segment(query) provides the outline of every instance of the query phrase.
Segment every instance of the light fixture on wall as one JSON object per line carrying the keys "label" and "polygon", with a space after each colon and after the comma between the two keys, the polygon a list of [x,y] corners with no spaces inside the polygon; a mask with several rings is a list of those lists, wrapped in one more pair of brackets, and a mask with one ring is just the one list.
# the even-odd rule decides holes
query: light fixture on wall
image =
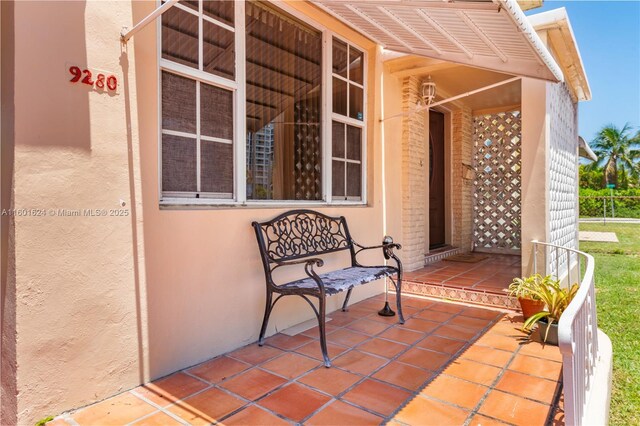
{"label": "light fixture on wall", "polygon": [[423,107],[427,107],[432,104],[435,99],[436,93],[436,83],[432,81],[430,74],[427,80],[421,84],[421,98],[418,103]]}

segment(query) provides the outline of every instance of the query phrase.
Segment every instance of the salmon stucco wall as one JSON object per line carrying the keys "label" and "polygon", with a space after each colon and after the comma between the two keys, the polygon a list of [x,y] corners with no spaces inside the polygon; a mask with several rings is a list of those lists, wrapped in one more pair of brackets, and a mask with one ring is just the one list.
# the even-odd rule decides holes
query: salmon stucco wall
{"label": "salmon stucco wall", "polygon": [[[255,341],[264,308],[264,278],[250,222],[274,217],[286,208],[161,209],[158,196],[158,95],[157,28],[155,22],[141,31],[125,46],[118,41],[122,26],[132,27],[154,9],[155,2],[81,1],[75,2],[15,2],[13,20],[15,24],[14,59],[14,167],[12,176],[14,207],[35,210],[35,215],[14,217],[15,241],[8,244],[15,255],[15,282],[6,284],[15,292],[15,389],[9,389],[14,400],[10,409],[19,423],[32,423],[38,419],[93,402]],[[382,137],[380,120],[384,78],[380,48],[307,3],[292,1],[287,8],[334,31],[366,49],[369,55],[367,117],[368,206],[353,207],[326,206],[319,208],[326,214],[347,216],[353,236],[362,244],[378,244],[386,231],[402,244],[400,232],[401,155],[397,137]],[[269,334],[314,317],[303,299],[288,298],[279,303],[272,316]],[[115,94],[103,93],[85,85],[71,83],[68,69],[71,65],[114,74],[120,82]],[[352,301],[382,292],[382,281],[356,289]],[[400,110],[400,92],[383,89],[391,112]],[[348,262],[344,253],[328,258],[323,270],[330,270]],[[372,253],[362,258],[363,262],[382,262],[381,253]],[[330,298],[329,310],[337,309],[343,297]],[[388,124],[384,134],[396,131],[397,124]],[[382,191],[389,197],[383,210]],[[382,185],[383,156],[387,164]],[[3,44],[3,77],[6,51]],[[3,40],[8,27],[3,25]]]}

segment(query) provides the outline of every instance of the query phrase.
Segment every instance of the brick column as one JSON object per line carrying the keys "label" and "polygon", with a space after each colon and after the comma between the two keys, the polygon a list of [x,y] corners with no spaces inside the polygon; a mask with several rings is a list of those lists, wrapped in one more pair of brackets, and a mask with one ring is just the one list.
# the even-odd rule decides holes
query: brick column
{"label": "brick column", "polygon": [[472,176],[465,176],[468,166],[472,166],[473,140],[473,118],[471,108],[464,107],[453,111],[452,116],[451,166],[452,170],[451,179],[451,210],[452,214],[451,233],[451,245],[459,248],[466,252],[471,250],[472,246],[473,218],[473,199],[472,188],[473,180]]}
{"label": "brick column", "polygon": [[[426,176],[428,164],[426,111],[421,113],[413,113],[403,118],[402,135],[402,219],[403,241],[402,259],[406,271],[416,270],[424,266],[424,259],[426,243],[427,208],[428,192]],[[414,76],[404,78],[402,88],[402,106],[404,112],[415,110],[419,95],[421,80]]]}

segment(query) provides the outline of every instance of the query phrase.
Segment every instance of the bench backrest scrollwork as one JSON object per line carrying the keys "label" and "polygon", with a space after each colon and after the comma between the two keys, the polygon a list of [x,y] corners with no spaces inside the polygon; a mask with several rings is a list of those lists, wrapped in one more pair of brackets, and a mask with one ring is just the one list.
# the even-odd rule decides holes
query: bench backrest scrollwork
{"label": "bench backrest scrollwork", "polygon": [[286,212],[267,222],[252,222],[254,228],[265,267],[270,263],[299,259],[344,250],[350,250],[353,258],[353,245],[345,217],[333,217],[311,210],[295,210]]}

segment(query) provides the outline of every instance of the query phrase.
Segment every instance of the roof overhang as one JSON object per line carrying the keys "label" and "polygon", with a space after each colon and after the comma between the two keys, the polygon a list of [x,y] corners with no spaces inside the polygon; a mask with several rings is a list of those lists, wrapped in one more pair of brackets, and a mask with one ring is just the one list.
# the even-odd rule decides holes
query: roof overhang
{"label": "roof overhang", "polygon": [[566,80],[572,92],[577,100],[584,101],[591,99],[591,91],[577,43],[565,7],[556,9],[528,16],[528,19],[536,31],[541,32],[546,32],[547,42],[555,53]]}
{"label": "roof overhang", "polygon": [[563,74],[552,56],[515,0],[316,0],[310,1],[385,48],[401,52],[433,58],[520,76],[531,77],[555,82],[563,81]]}
{"label": "roof overhang", "polygon": [[597,161],[598,157],[597,156],[592,150],[586,141],[580,136],[579,137],[579,156],[583,158],[589,159],[593,161]]}

